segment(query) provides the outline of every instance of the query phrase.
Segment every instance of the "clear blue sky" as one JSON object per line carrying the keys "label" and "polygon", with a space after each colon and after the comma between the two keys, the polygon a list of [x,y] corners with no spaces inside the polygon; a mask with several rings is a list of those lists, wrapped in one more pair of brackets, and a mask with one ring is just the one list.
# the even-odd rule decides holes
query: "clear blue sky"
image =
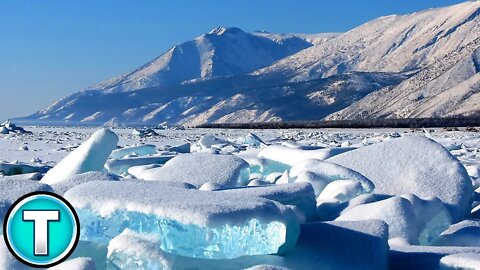
{"label": "clear blue sky", "polygon": [[246,31],[265,30],[272,32],[305,33],[336,32],[346,31],[378,16],[407,13],[432,7],[451,5],[463,1],[445,0],[422,0],[416,1],[392,0],[236,0],[98,0],[5,0],[0,2],[0,114],[0,120],[17,116],[24,116],[44,108],[56,99],[81,90],[92,84],[129,71],[156,57],[175,44],[191,39],[218,26],[236,26]]}

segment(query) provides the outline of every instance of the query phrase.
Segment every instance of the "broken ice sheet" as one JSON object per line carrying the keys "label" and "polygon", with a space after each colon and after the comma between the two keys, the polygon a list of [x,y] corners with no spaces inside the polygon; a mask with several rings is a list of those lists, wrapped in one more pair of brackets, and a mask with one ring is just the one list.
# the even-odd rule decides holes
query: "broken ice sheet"
{"label": "broken ice sheet", "polygon": [[299,234],[299,225],[295,214],[290,208],[273,201],[263,198],[189,189],[186,184],[159,181],[147,182],[89,182],[70,189],[64,196],[70,201],[76,209],[80,218],[82,240],[103,242],[107,242],[128,228],[139,233],[158,234],[161,243],[160,248],[166,252],[189,257],[212,259],[228,259],[248,255],[271,254],[288,251],[294,247]]}

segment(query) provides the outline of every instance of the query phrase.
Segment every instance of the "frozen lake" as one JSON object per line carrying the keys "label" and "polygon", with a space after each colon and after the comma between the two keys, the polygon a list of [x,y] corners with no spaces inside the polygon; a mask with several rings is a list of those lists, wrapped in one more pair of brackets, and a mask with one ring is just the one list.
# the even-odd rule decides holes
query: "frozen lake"
{"label": "frozen lake", "polygon": [[[80,218],[80,244],[68,263],[80,269],[226,269],[348,269],[437,269],[439,265],[476,265],[480,249],[480,133],[474,130],[418,129],[284,129],[268,130],[190,129],[182,130],[82,127],[32,127],[25,127],[28,132],[11,132],[0,136],[0,214],[5,212],[14,200],[23,194],[34,191],[52,191],[63,196],[75,207]],[[0,268],[15,266],[24,269],[0,244]]]}

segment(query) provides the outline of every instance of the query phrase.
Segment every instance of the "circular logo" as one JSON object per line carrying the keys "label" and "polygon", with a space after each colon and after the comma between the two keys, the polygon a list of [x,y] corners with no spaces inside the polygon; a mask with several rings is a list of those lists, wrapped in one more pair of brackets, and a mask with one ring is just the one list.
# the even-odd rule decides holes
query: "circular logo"
{"label": "circular logo", "polygon": [[70,256],[78,242],[80,233],[78,216],[70,203],[60,196],[50,192],[34,192],[23,196],[12,205],[6,215],[3,226],[5,242],[11,253],[20,261],[27,265],[34,267],[49,267],[60,263]]}

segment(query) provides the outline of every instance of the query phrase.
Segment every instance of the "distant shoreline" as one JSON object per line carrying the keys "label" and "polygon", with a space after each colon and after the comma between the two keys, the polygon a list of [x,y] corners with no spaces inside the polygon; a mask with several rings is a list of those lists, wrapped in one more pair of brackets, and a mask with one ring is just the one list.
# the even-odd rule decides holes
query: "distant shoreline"
{"label": "distant shoreline", "polygon": [[213,123],[200,125],[196,128],[208,128],[231,129],[283,129],[306,128],[356,128],[354,129],[362,128],[429,128],[464,127],[480,127],[480,117],[476,117],[460,118],[456,117],[454,118],[416,118],[394,119],[369,119],[349,120],[315,121],[292,121],[272,122],[250,123]]}

